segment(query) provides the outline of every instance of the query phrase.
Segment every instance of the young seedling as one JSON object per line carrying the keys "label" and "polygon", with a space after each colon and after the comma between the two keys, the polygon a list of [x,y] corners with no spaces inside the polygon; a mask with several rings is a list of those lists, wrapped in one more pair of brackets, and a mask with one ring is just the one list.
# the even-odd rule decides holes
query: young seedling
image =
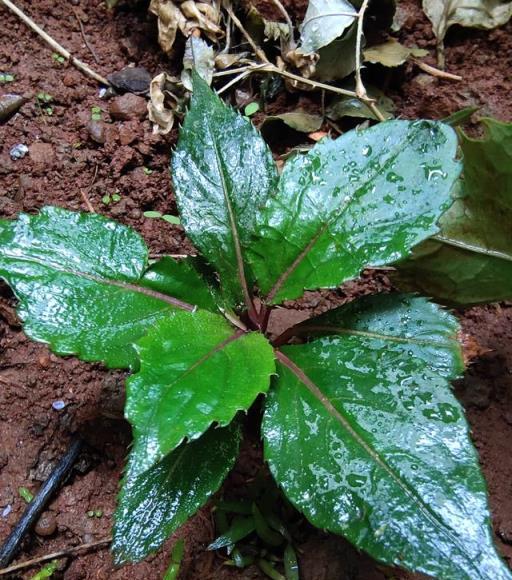
{"label": "young seedling", "polygon": [[48,207],[36,215],[21,214],[16,221],[0,221],[0,274],[15,291],[26,334],[64,355],[75,354],[85,361],[102,361],[108,368],[130,368],[125,412],[134,436],[117,509],[113,546],[116,563],[140,560],[155,549],[218,490],[239,451],[243,413],[264,395],[262,425],[265,458],[273,476],[291,503],[318,527],[342,535],[380,561],[443,578],[501,580],[512,577],[493,546],[485,487],[462,408],[454,396],[449,382],[464,372],[456,320],[451,314],[417,295],[391,294],[366,297],[303,322],[277,337],[269,330],[275,306],[300,297],[305,289],[332,288],[357,276],[365,267],[386,265],[408,256],[412,247],[437,232],[437,221],[451,203],[450,191],[460,172],[455,134],[447,124],[425,121],[391,121],[320,142],[306,154],[292,157],[279,175],[270,152],[250,122],[224,104],[197,75],[193,75],[193,97],[172,162],[172,174],[182,225],[203,258],[175,261],[168,257],[148,265],[148,250],[138,233],[101,216]]}

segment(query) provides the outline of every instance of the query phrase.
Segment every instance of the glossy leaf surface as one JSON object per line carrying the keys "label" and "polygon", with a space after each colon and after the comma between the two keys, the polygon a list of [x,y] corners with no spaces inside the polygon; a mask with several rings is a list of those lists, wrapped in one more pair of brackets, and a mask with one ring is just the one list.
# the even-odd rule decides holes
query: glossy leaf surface
{"label": "glossy leaf surface", "polygon": [[271,375],[275,370],[273,349],[261,333],[248,333],[235,329],[221,316],[202,311],[193,312],[175,311],[155,325],[136,345],[140,361],[140,371],[128,379],[125,414],[133,426],[134,438],[133,458],[139,473],[149,468],[163,458],[185,439],[197,439],[214,422],[222,426],[229,424],[239,410],[247,410],[258,395],[268,390]]}
{"label": "glossy leaf surface", "polygon": [[382,295],[359,300],[303,325],[303,333],[335,333],[303,345],[284,347],[279,355],[278,378],[267,404],[264,421],[265,454],[274,476],[290,499],[316,526],[341,534],[379,560],[447,579],[505,579],[511,576],[493,548],[485,487],[462,408],[452,393],[449,382],[463,371],[460,348],[456,340],[458,325],[452,316],[423,299],[405,295]]}
{"label": "glossy leaf surface", "polygon": [[190,110],[186,117],[172,163],[172,174],[183,226],[194,243],[219,274],[222,287],[232,305],[242,303],[246,296],[245,279],[250,288],[252,279],[244,260],[244,249],[250,242],[260,210],[270,192],[276,189],[277,171],[271,154],[264,141],[249,121],[224,104],[197,75],[193,75],[194,87]]}
{"label": "glossy leaf surface", "polygon": [[512,125],[491,119],[482,119],[487,135],[482,139],[473,139],[461,132],[461,147],[464,157],[464,179],[461,183],[462,195],[440,220],[441,230],[439,235],[419,246],[410,259],[398,265],[396,281],[406,289],[418,290],[448,304],[467,305],[508,299],[512,298]]}
{"label": "glossy leaf surface", "polygon": [[239,427],[235,424],[223,428],[211,428],[198,440],[188,443],[183,443],[160,462],[138,477],[132,475],[137,459],[131,454],[120,496],[115,520],[113,546],[116,563],[120,564],[130,561],[139,561],[155,550],[215,493],[232,467],[238,454],[240,439]]}
{"label": "glossy leaf surface", "polygon": [[147,266],[147,249],[141,237],[133,230],[97,215],[76,213],[58,208],[47,207],[34,217],[22,213],[17,220],[0,221],[0,276],[8,282],[19,300],[18,312],[24,323],[25,331],[32,339],[48,343],[58,354],[74,354],[87,361],[102,361],[110,367],[127,367],[136,365],[135,351],[130,345],[156,321],[166,316],[178,306],[193,309],[192,305],[180,303],[176,298],[186,298],[183,286],[168,284],[165,291],[177,291],[174,298],[146,287],[141,279]]}
{"label": "glossy leaf surface", "polygon": [[450,190],[461,169],[454,159],[457,145],[454,130],[440,123],[430,122],[389,121],[363,131],[354,130],[335,140],[323,140],[306,155],[295,157],[285,165],[277,193],[271,197],[264,211],[263,224],[258,230],[259,239],[251,247],[251,258],[260,288],[270,303],[277,303],[300,296],[304,289],[332,287],[358,275],[364,267],[384,265],[409,254],[410,248],[437,231],[436,222],[451,202]]}
{"label": "glossy leaf surface", "polygon": [[157,261],[148,268],[143,277],[141,283],[146,287],[167,295],[186,297],[187,301],[202,309],[208,310],[214,312],[218,312],[218,307],[215,301],[215,290],[207,285],[203,277],[196,267],[196,261],[192,258],[188,258],[175,260],[167,256]]}

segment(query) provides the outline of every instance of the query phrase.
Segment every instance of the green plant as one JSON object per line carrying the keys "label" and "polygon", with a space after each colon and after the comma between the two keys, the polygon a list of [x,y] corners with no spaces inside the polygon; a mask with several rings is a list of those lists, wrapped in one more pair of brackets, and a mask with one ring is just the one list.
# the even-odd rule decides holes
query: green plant
{"label": "green plant", "polygon": [[45,114],[52,117],[54,109],[51,104],[53,101],[53,96],[45,92],[41,92],[36,95],[36,105],[41,113],[41,114]]}
{"label": "green plant", "polygon": [[316,526],[341,534],[379,560],[444,578],[503,579],[512,577],[493,547],[485,487],[462,408],[451,391],[450,382],[464,371],[455,318],[427,300],[407,293],[366,297],[299,324],[275,338],[268,329],[275,305],[300,297],[305,289],[330,288],[357,276],[364,267],[389,264],[407,256],[414,245],[436,233],[439,218],[452,202],[450,191],[460,172],[455,132],[443,123],[391,121],[318,143],[308,154],[292,158],[279,176],[270,152],[250,122],[227,107],[195,74],[193,97],[171,165],[182,226],[204,257],[175,261],[167,257],[148,265],[148,251],[141,237],[129,228],[99,216],[46,207],[37,215],[0,222],[0,274],[15,291],[26,334],[48,344],[56,352],[133,371],[127,382],[126,416],[132,425],[134,439],[123,480],[115,524],[113,548],[117,563],[142,559],[157,547],[217,491],[238,455],[243,412],[254,404],[263,406],[262,433],[266,460],[274,477],[292,504]]}

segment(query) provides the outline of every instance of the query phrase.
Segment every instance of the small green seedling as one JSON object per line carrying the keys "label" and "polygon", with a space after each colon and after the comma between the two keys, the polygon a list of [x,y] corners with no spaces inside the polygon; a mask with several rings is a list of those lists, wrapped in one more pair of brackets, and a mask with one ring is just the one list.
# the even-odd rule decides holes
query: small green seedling
{"label": "small green seedling", "polygon": [[103,515],[103,510],[99,509],[95,509],[97,510],[90,510],[86,513],[89,518],[93,518],[93,517],[97,518],[101,518]]}
{"label": "small green seedling", "polygon": [[45,114],[49,116],[53,115],[54,110],[50,103],[54,100],[51,94],[45,92],[41,92],[36,95],[36,106],[39,108],[40,112]]}
{"label": "small green seedling", "polygon": [[152,219],[161,219],[165,221],[174,225],[180,225],[181,223],[180,217],[168,214],[163,214],[158,211],[150,210],[143,213],[144,217]]}
{"label": "small green seedling", "polygon": [[66,60],[65,57],[58,53],[54,52],[53,54],[52,52],[52,60],[56,63],[60,64],[64,64]]}
{"label": "small green seedling", "polygon": [[152,171],[151,169],[147,167],[143,167],[143,170],[144,174],[148,176],[152,174],[153,173],[153,169]]}
{"label": "small green seedling", "polygon": [[101,200],[104,205],[109,205],[112,203],[116,203],[120,201],[122,196],[118,193],[120,192],[116,192],[112,194],[105,194],[102,198]]}
{"label": "small green seedling", "polygon": [[260,107],[258,103],[256,102],[252,102],[248,104],[247,104],[244,109],[244,114],[246,117],[250,117],[254,115],[255,113],[259,111]]}
{"label": "small green seedling", "polygon": [[30,490],[26,487],[22,486],[18,488],[18,492],[20,496],[26,503],[29,503],[33,500],[34,496]]}
{"label": "small green seedling", "polygon": [[102,119],[102,110],[100,107],[94,106],[91,109],[91,119],[94,121],[101,121]]}
{"label": "small green seedling", "polygon": [[13,82],[15,81],[15,75],[10,73],[8,73],[0,72],[0,84],[3,84]]}
{"label": "small green seedling", "polygon": [[[260,416],[265,460],[273,477],[292,505],[317,527],[340,535],[381,562],[445,579],[506,580],[512,577],[494,547],[485,485],[463,410],[449,384],[464,371],[457,321],[448,311],[417,295],[393,293],[360,298],[277,333],[272,320],[281,304],[299,299],[306,290],[336,288],[368,267],[393,264],[409,255],[414,246],[437,233],[439,219],[452,203],[451,191],[461,172],[455,130],[441,122],[394,120],[318,142],[307,154],[291,157],[280,174],[271,153],[251,122],[230,108],[194,72],[192,100],[170,168],[182,226],[202,257],[176,261],[167,256],[150,263],[147,245],[136,231],[96,214],[81,214],[54,207],[0,222],[0,276],[13,288],[27,335],[49,345],[55,352],[130,370],[125,413],[132,426],[134,438],[123,479],[113,534],[113,552],[117,564],[140,560],[154,551],[210,498],[232,468],[239,451],[245,410]],[[256,527],[255,515],[242,517],[229,542]]]}
{"label": "small green seedling", "polygon": [[58,560],[53,560],[45,566],[34,575],[32,576],[30,580],[44,580],[48,578],[51,578],[58,569],[59,565]]}

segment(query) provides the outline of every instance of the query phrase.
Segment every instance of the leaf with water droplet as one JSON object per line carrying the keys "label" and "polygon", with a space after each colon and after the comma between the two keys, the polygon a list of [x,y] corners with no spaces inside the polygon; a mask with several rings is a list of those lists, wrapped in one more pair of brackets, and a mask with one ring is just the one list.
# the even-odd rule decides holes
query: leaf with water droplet
{"label": "leaf with water droplet", "polygon": [[[268,302],[275,303],[299,297],[305,289],[335,287],[344,281],[356,277],[366,266],[382,266],[409,254],[412,247],[438,231],[437,221],[452,201],[450,191],[460,171],[460,165],[455,159],[457,143],[455,132],[450,127],[436,122],[389,121],[366,130],[354,130],[335,140],[326,139],[317,145],[306,155],[294,157],[285,164],[276,195],[269,198],[247,255],[260,287]],[[411,195],[411,190],[418,190],[419,195]],[[423,165],[429,170],[417,170]]]}
{"label": "leaf with water droplet", "polygon": [[[410,259],[399,264],[395,280],[402,288],[417,290],[449,305],[466,305],[512,299],[512,239],[509,226],[512,222],[512,124],[490,119],[481,119],[487,134],[481,139],[474,139],[461,132],[460,143],[463,154],[464,179],[459,181],[453,193],[456,202],[440,219],[441,233],[417,247]],[[445,179],[445,172],[438,165],[426,164],[423,168],[425,175],[430,182]]]}
{"label": "leaf with water droplet", "polygon": [[221,315],[199,310],[195,312],[175,311],[155,324],[135,346],[140,360],[140,371],[127,379],[125,415],[132,426],[134,440],[131,455],[134,464],[131,472],[132,478],[149,469],[174,449],[185,439],[194,440],[201,436],[214,422],[221,427],[229,424],[239,410],[248,410],[258,395],[269,390],[270,376],[275,372],[274,354],[271,346],[261,333],[247,333],[232,327]]}
{"label": "leaf with water droplet", "polygon": [[[152,276],[153,266],[148,268],[148,250],[140,235],[130,228],[95,214],[82,214],[48,206],[32,217],[23,213],[15,220],[0,220],[0,276],[10,284],[19,301],[18,312],[24,323],[25,332],[33,339],[48,343],[54,351],[60,354],[74,354],[87,361],[102,361],[110,367],[122,368],[137,366],[137,358],[132,344],[146,332],[148,328],[177,308],[193,308],[197,305],[182,302],[182,300],[196,299],[201,307],[217,309],[206,284],[193,267],[179,266],[171,258],[166,259],[167,282],[158,289],[151,287],[145,276]],[[196,289],[193,297],[189,297],[188,286]]]}
{"label": "leaf with water droplet", "polygon": [[204,504],[219,487],[233,465],[238,453],[241,434],[237,421],[227,427],[221,428],[211,428],[198,440],[188,443],[182,443],[178,448],[149,470],[140,475],[135,475],[136,461],[132,451],[126,470],[116,512],[112,546],[116,564],[121,564],[141,560],[159,548],[161,544]]}
{"label": "leaf with water droplet", "polygon": [[309,341],[304,344],[284,347],[278,355],[278,377],[267,401],[263,425],[264,453],[274,477],[290,500],[317,527],[343,535],[356,546],[386,564],[402,566],[435,577],[453,580],[510,580],[511,575],[494,548],[485,486],[462,407],[453,394],[449,381],[459,376],[463,369],[461,349],[456,339],[458,325],[454,317],[423,298],[397,294],[366,297],[307,321],[296,327],[297,334]]}

